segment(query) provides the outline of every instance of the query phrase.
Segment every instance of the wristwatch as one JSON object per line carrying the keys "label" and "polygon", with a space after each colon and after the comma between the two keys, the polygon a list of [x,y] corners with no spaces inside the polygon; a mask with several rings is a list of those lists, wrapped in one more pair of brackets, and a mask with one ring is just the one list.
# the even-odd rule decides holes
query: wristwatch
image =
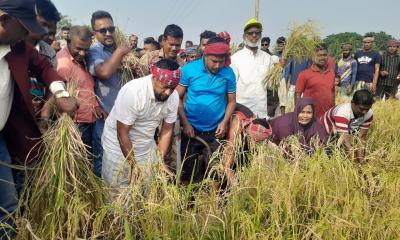
{"label": "wristwatch", "polygon": [[56,99],[61,98],[65,98],[70,97],[70,95],[68,91],[64,90],[63,90],[59,92],[54,95]]}

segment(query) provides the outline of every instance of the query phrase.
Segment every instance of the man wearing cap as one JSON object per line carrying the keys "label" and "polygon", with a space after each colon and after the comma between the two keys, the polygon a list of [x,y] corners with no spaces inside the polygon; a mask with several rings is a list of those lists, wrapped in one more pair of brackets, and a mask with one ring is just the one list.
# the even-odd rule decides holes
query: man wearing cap
{"label": "man wearing cap", "polygon": [[[38,143],[41,135],[36,122],[30,92],[29,71],[40,77],[56,98],[56,104],[58,111],[73,114],[77,108],[77,103],[75,98],[70,97],[61,78],[51,66],[47,59],[39,55],[37,51],[24,41],[30,32],[39,35],[43,35],[47,33],[36,20],[34,0],[0,0],[0,6],[0,113],[0,162],[0,188],[2,192],[0,196],[0,224],[8,223],[12,226],[13,222],[8,214],[13,214],[17,206],[17,195],[11,169],[3,164],[11,164],[11,158],[27,164],[37,159],[39,147]],[[4,238],[5,230],[1,227],[0,238]]]}
{"label": "man wearing cap", "polygon": [[[263,82],[266,76],[273,66],[279,62],[278,56],[272,56],[258,48],[259,47],[262,30],[262,24],[255,19],[251,19],[245,24],[243,37],[245,45],[243,49],[235,53],[232,57],[231,62],[231,66],[235,73],[237,81],[237,102],[246,106],[260,118],[269,118],[268,109],[267,91],[264,87]],[[284,112],[286,95],[286,88],[284,79],[282,79],[277,95],[279,95],[281,109],[282,113]]]}
{"label": "man wearing cap", "polygon": [[381,58],[380,54],[377,51],[373,50],[374,37],[368,35],[363,38],[363,49],[355,53],[354,58],[357,62],[357,69],[356,82],[354,92],[361,89],[365,89],[369,90],[373,93],[375,93],[380,70]]}
{"label": "man wearing cap", "polygon": [[378,81],[377,94],[379,96],[386,99],[390,97],[394,97],[397,91],[398,86],[400,82],[400,57],[397,53],[398,43],[396,40],[390,40],[387,44],[387,51],[383,54],[382,59],[380,72],[380,76]]}
{"label": "man wearing cap", "polygon": [[114,106],[106,121],[102,138],[102,143],[104,149],[102,171],[102,177],[106,183],[118,189],[129,184],[129,167],[136,167],[140,169],[142,176],[147,177],[151,176],[148,168],[159,162],[156,143],[154,139],[154,135],[157,127],[162,123],[158,145],[158,149],[162,156],[166,156],[171,143],[174,124],[177,118],[179,99],[178,93],[174,89],[178,85],[180,78],[180,69],[178,64],[171,60],[164,59],[159,61],[150,68],[151,74],[147,76],[129,82],[122,87],[115,102]]}
{"label": "man wearing cap", "polygon": [[180,84],[177,88],[180,97],[179,108],[179,115],[183,128],[181,144],[181,156],[183,161],[181,177],[182,182],[186,184],[191,181],[193,171],[193,182],[201,181],[205,175],[209,159],[198,160],[202,152],[206,147],[194,137],[197,136],[203,139],[209,146],[212,152],[216,150],[219,144],[217,139],[224,139],[227,132],[227,128],[236,103],[236,84],[234,72],[229,66],[229,46],[223,38],[215,37],[209,39],[204,51],[204,56],[186,65],[182,69],[182,76]]}

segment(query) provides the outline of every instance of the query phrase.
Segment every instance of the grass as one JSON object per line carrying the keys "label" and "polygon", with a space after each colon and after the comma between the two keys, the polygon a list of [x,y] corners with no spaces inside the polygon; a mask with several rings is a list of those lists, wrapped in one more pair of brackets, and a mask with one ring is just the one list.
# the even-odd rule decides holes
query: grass
{"label": "grass", "polygon": [[[374,122],[370,131],[367,146],[366,162],[362,164],[355,163],[353,158],[335,150],[329,158],[321,148],[312,155],[307,155],[298,150],[298,143],[290,138],[287,146],[291,148],[291,155],[253,143],[250,147],[250,163],[237,172],[238,183],[228,191],[217,192],[210,188],[210,180],[184,187],[167,180],[163,172],[157,168],[152,168],[156,173],[153,179],[145,184],[139,181],[128,188],[122,198],[106,202],[102,200],[106,193],[106,188],[101,194],[96,191],[101,184],[94,184],[91,175],[85,170],[88,177],[80,179],[74,183],[81,188],[71,190],[66,183],[76,181],[67,176],[81,176],[81,174],[70,174],[63,165],[59,165],[61,160],[52,153],[53,159],[46,164],[42,163],[37,170],[36,181],[42,183],[30,189],[30,198],[27,213],[38,208],[33,216],[28,215],[20,220],[19,239],[34,239],[33,234],[43,239],[75,239],[79,238],[94,239],[400,239],[400,233],[400,161],[400,125],[399,121],[400,101],[387,101],[374,104]],[[74,160],[69,158],[68,165],[86,163],[82,158],[79,162],[75,155],[76,150],[66,150]],[[217,161],[221,156],[216,153],[212,158]],[[53,142],[52,146],[61,146],[60,142]],[[78,167],[67,167],[76,171]],[[240,156],[242,152],[236,152],[236,156]]]}

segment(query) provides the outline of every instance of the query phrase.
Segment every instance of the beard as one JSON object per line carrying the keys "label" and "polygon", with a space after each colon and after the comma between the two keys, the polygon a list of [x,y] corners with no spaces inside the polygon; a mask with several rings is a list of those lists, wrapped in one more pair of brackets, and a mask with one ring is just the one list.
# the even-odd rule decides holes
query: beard
{"label": "beard", "polygon": [[245,45],[251,48],[255,48],[258,47],[261,41],[262,40],[259,40],[255,43],[253,43],[250,41],[246,39],[245,40]]}
{"label": "beard", "polygon": [[169,96],[164,94],[160,94],[155,91],[154,92],[154,93],[156,101],[163,102],[167,101],[169,97]]}

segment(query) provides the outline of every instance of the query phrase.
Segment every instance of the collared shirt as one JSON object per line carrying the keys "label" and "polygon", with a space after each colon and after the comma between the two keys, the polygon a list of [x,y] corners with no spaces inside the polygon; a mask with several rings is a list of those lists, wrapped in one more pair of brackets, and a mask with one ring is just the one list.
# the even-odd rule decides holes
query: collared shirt
{"label": "collared shirt", "polygon": [[236,92],[236,84],[234,72],[231,67],[225,67],[215,74],[209,73],[205,66],[204,58],[200,58],[200,59],[193,61],[182,68],[182,76],[179,84],[187,88],[187,96],[185,104],[185,113],[190,124],[199,131],[210,131],[215,129],[222,120],[224,116],[227,104],[227,94]]}
{"label": "collared shirt", "polygon": [[61,49],[67,46],[67,41],[64,39],[58,39],[60,40],[56,40],[59,42],[60,46]]}
{"label": "collared shirt", "polygon": [[371,109],[364,115],[358,118],[355,117],[351,107],[351,103],[344,103],[330,109],[320,119],[326,130],[328,134],[346,133],[353,134],[359,131],[359,129],[368,129],[372,123],[373,119],[373,113]]}
{"label": "collared shirt", "polygon": [[129,134],[134,147],[134,152],[135,158],[139,161],[146,161],[150,153],[156,149],[156,144],[154,140],[155,129],[160,125],[163,120],[168,123],[173,123],[176,121],[179,102],[179,95],[175,90],[165,102],[156,101],[152,83],[152,74],[148,76],[131,81],[124,85],[120,91],[110,114],[106,120],[102,140],[104,151],[109,151],[114,154],[123,155],[121,150],[117,134],[117,121],[127,125],[133,125]]}
{"label": "collared shirt", "polygon": [[313,64],[311,67],[301,72],[298,78],[296,85],[296,92],[303,93],[303,97],[311,97],[315,103],[315,107],[316,115],[318,118],[320,117],[335,104],[333,100],[335,87],[335,72],[329,67],[323,72],[319,71]]}
{"label": "collared shirt", "polygon": [[7,121],[11,108],[13,100],[14,90],[14,83],[11,78],[11,74],[8,63],[4,57],[11,51],[10,45],[0,45],[0,113],[1,111],[0,118],[0,132],[4,127],[4,126]]}
{"label": "collared shirt", "polygon": [[57,54],[57,58],[58,64],[57,71],[59,75],[69,82],[73,82],[76,86],[79,93],[78,98],[79,104],[79,108],[75,116],[74,121],[78,123],[93,123],[96,119],[94,113],[95,113],[94,108],[98,106],[98,102],[94,93],[94,81],[92,77],[86,68],[76,61],[71,55],[67,47],[60,50]]}
{"label": "collared shirt", "polygon": [[379,85],[390,86],[394,87],[398,85],[399,81],[400,80],[396,79],[397,77],[400,73],[400,56],[396,54],[392,55],[386,52],[382,57],[382,62],[380,71],[387,71],[389,75],[385,77],[380,76],[379,81],[378,80]]}
{"label": "collared shirt", "polygon": [[55,51],[49,44],[42,40],[40,40],[36,46],[40,54],[48,58],[54,68],[57,68],[57,64],[56,53]]}
{"label": "collared shirt", "polygon": [[116,98],[121,87],[121,83],[120,79],[121,79],[120,73],[117,72],[112,74],[111,79],[103,80],[96,77],[96,66],[105,62],[109,60],[113,54],[107,47],[97,41],[90,47],[88,61],[89,72],[94,76],[95,82],[95,93],[98,97],[99,102],[105,112],[109,113],[113,106]]}
{"label": "collared shirt", "polygon": [[[156,50],[147,53],[140,58],[140,63],[145,66],[149,67],[150,65],[155,63],[165,58],[163,49],[158,49],[160,50]],[[179,57],[178,57],[174,60],[181,66],[183,66],[185,63],[183,59]],[[148,67],[146,70],[149,71]],[[148,74],[149,72],[145,73]]]}
{"label": "collared shirt", "polygon": [[290,77],[290,85],[291,85],[295,86],[299,75],[300,73],[301,72],[310,67],[312,63],[309,59],[303,59],[299,62],[293,59],[291,59],[288,64],[286,70],[287,68],[287,77],[291,76]]}
{"label": "collared shirt", "polygon": [[[267,99],[267,91],[262,83],[271,69],[272,69],[273,65],[279,62],[279,58],[276,56],[272,56],[261,50],[257,50],[255,54],[250,50],[245,47],[243,49],[235,53],[231,58],[231,66],[236,75],[237,85],[237,103],[239,103],[246,106],[260,118],[268,118]],[[283,100],[285,97],[281,96],[282,92],[286,92],[285,82],[283,81],[278,91],[279,100]],[[286,105],[281,101],[281,106]]]}

